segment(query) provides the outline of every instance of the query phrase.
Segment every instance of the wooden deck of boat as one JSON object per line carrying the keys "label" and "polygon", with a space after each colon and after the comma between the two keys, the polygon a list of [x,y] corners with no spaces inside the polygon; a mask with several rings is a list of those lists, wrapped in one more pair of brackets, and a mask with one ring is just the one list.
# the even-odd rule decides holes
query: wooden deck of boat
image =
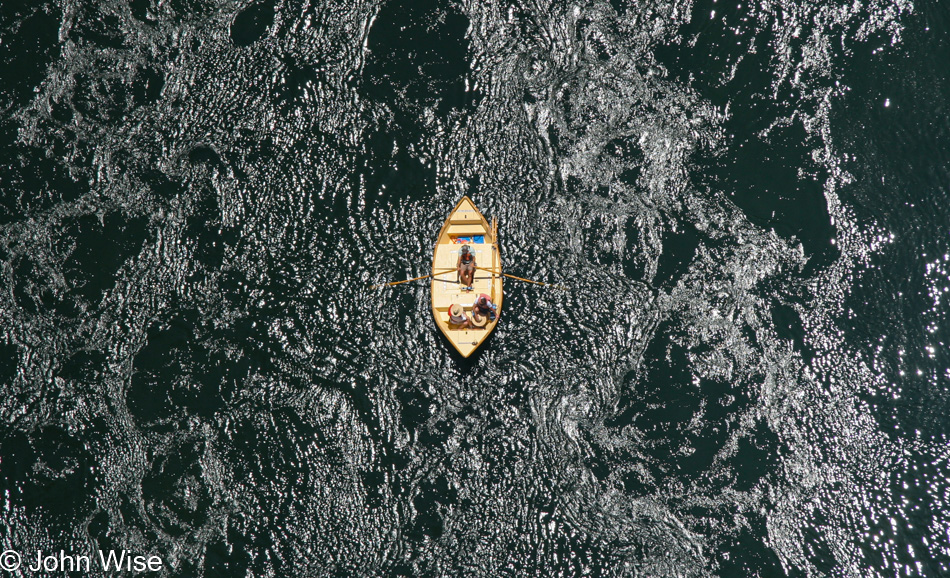
{"label": "wooden deck of boat", "polygon": [[[463,244],[468,244],[474,254],[478,266],[501,273],[501,261],[497,245],[496,232],[467,196],[462,198],[449,215],[439,233],[435,247],[433,261],[433,278],[431,284],[432,309],[437,326],[462,356],[467,357],[481,345],[497,324],[500,317],[502,302],[502,281],[500,275],[492,275],[487,271],[476,271],[472,291],[465,291],[458,281],[456,269],[460,250]],[[449,323],[449,307],[455,303],[461,304],[470,317],[473,301],[482,293],[488,294],[497,308],[495,321],[487,323],[484,328],[464,329]],[[482,237],[481,242],[476,242],[478,237]]]}

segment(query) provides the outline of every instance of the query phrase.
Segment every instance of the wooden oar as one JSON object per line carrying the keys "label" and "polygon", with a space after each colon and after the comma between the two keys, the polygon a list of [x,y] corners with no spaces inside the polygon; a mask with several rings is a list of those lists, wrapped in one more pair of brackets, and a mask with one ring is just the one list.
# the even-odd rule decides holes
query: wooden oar
{"label": "wooden oar", "polygon": [[456,271],[456,269],[448,269],[434,273],[410,279],[400,281],[390,282],[382,284],[377,285],[373,285],[369,288],[374,289],[381,288],[387,286],[392,286],[414,281],[425,279],[433,276],[442,274],[448,272]]}
{"label": "wooden oar", "polygon": [[485,269],[480,267],[476,267],[476,269],[489,272],[495,275],[501,275],[505,277],[511,278],[525,282],[536,284],[543,286],[547,286],[559,289],[566,290],[566,287],[560,285],[556,285],[532,280],[523,278],[508,274],[499,272],[491,269]]}
{"label": "wooden oar", "polygon": [[[462,284],[462,282],[461,281],[453,280],[449,280],[441,279],[440,281],[449,283],[458,284]],[[474,277],[473,280],[480,280],[489,279],[492,277]]]}

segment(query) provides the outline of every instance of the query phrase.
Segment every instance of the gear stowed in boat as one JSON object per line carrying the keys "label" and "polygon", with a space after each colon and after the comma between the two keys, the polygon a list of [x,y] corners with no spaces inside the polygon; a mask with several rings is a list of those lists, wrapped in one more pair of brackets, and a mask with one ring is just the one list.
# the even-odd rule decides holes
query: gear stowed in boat
{"label": "gear stowed in boat", "polygon": [[[449,215],[438,235],[434,251],[431,289],[432,309],[436,324],[448,340],[463,357],[468,357],[485,341],[498,322],[503,299],[501,261],[497,243],[497,223],[490,225],[471,200],[465,195]],[[470,286],[462,284],[456,274],[463,246],[467,246],[469,255],[474,258],[473,269],[473,278]],[[476,300],[485,295],[493,306],[491,316],[473,314],[472,308]],[[453,305],[459,305],[462,312],[450,311]]]}

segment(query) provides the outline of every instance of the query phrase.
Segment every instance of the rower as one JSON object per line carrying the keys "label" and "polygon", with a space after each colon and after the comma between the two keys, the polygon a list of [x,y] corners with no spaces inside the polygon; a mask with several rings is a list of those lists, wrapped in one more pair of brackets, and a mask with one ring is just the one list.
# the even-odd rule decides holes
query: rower
{"label": "rower", "polygon": [[465,290],[470,291],[473,289],[473,285],[474,273],[477,266],[474,253],[471,252],[470,248],[467,244],[462,246],[457,263],[457,269],[460,282]]}

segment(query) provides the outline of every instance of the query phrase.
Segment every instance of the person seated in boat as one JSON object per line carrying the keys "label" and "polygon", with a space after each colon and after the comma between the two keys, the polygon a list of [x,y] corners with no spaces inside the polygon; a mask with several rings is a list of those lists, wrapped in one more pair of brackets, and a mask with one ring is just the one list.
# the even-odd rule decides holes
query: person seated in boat
{"label": "person seated in boat", "polygon": [[469,245],[462,245],[457,264],[457,269],[460,281],[464,289],[470,291],[472,290],[474,275],[477,266],[474,253],[470,249]]}
{"label": "person seated in boat", "polygon": [[449,323],[464,328],[468,328],[472,327],[471,321],[460,304],[455,303],[450,306],[449,311]]}
{"label": "person seated in boat", "polygon": [[472,309],[473,316],[476,320],[482,317],[487,317],[489,321],[495,321],[497,306],[492,302],[490,297],[486,294],[480,294],[473,304]]}

